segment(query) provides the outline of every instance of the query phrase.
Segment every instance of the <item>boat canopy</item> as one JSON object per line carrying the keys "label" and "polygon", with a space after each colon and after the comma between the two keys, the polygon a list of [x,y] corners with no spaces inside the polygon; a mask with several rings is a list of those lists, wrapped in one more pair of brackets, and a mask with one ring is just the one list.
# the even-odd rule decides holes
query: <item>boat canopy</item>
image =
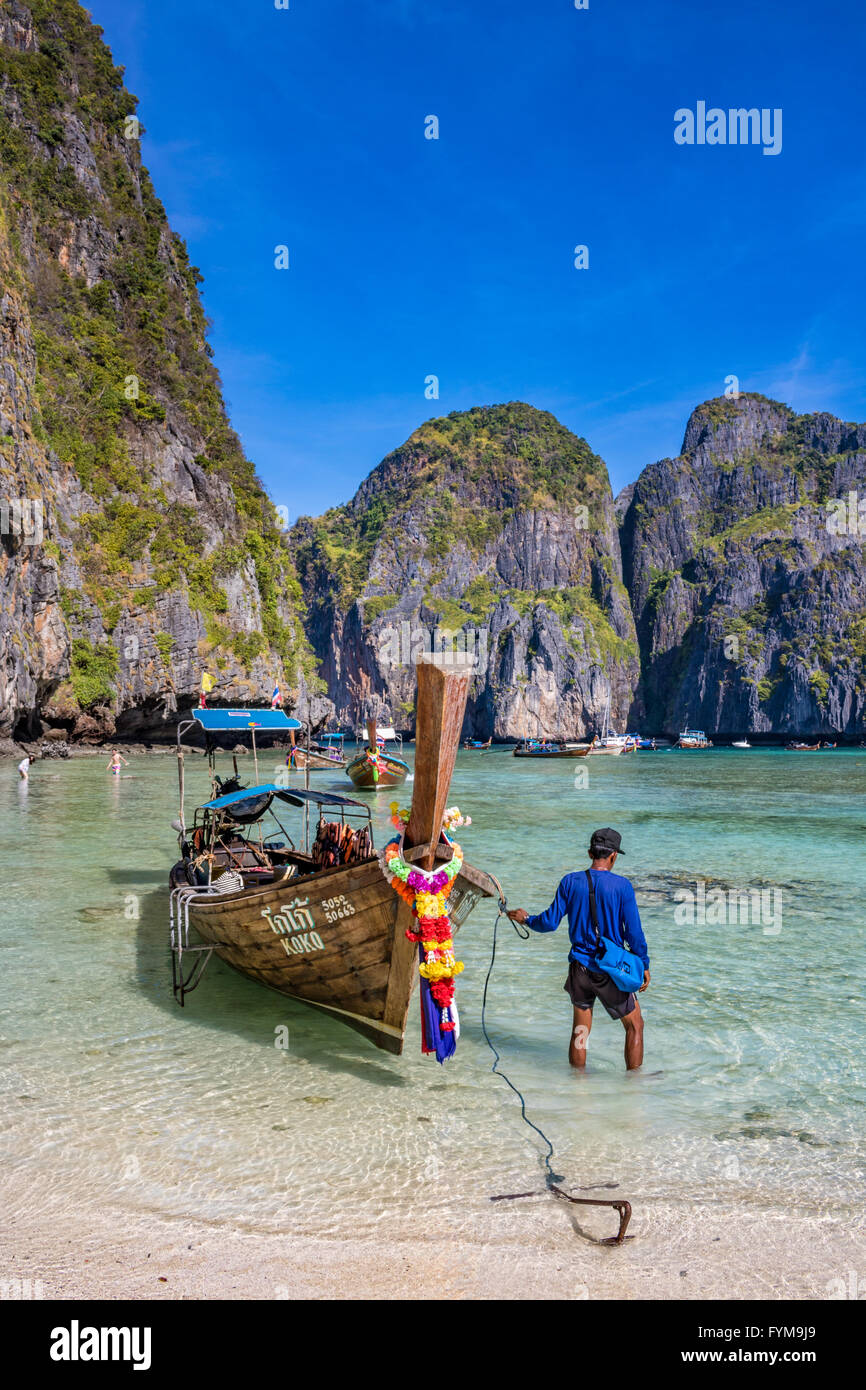
{"label": "boat canopy", "polygon": [[330,793],[304,789],[291,790],[272,784],[263,784],[257,787],[242,789],[216,798],[202,805],[201,810],[222,810],[232,806],[237,809],[239,803],[266,800],[268,806],[273,796],[298,808],[311,804],[319,806],[328,805],[357,807],[366,811],[369,809],[365,804],[337,793]]}
{"label": "boat canopy", "polygon": [[191,717],[201,725],[207,732],[238,732],[257,729],[276,731],[284,731],[297,730],[303,727],[300,721],[286,715],[283,710],[259,709],[223,709],[195,708],[190,711]]}
{"label": "boat canopy", "polygon": [[357,807],[369,813],[369,808],[366,804],[354,799],[335,792],[321,792],[317,790],[299,788],[290,790],[280,789],[279,794],[282,799],[293,805],[302,807],[309,804],[320,806],[333,805],[340,807]]}

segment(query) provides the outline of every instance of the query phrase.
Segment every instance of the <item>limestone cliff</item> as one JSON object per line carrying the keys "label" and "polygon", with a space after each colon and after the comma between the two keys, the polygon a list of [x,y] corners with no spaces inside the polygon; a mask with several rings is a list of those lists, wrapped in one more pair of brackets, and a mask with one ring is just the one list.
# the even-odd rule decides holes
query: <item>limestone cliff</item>
{"label": "limestone cliff", "polygon": [[193,702],[203,668],[218,678],[216,696],[229,702],[269,698],[274,678],[298,697],[316,677],[302,625],[300,591],[277,516],[228,422],[210,352],[198,287],[201,277],[171,228],[140,158],[136,106],[96,28],[75,0],[7,0],[0,8],[0,364],[0,733],[32,738],[52,725],[82,735],[159,729],[178,706]]}
{"label": "limestone cliff", "polygon": [[694,411],[687,425],[681,456],[649,465],[634,486],[622,524],[624,577],[630,593],[639,637],[648,728],[675,733],[688,722],[721,735],[746,731],[863,735],[866,694],[866,506],[866,426],[847,424],[825,413],[799,416],[785,406],[756,395],[710,401]]}
{"label": "limestone cliff", "polygon": [[609,693],[612,721],[622,726],[632,706],[638,675],[636,635],[621,570],[618,535],[607,471],[602,460],[549,414],[519,402],[470,410],[427,422],[371,472],[350,503],[317,520],[303,519],[294,527],[292,544],[308,610],[308,633],[340,718],[355,722],[372,711],[409,729],[413,700],[412,644],[434,641],[436,632],[457,633],[478,666],[468,705],[467,731],[482,737],[542,734],[574,738],[600,727]]}
{"label": "limestone cliff", "polygon": [[466,727],[473,735],[578,737],[599,730],[609,698],[612,724],[674,734],[688,722],[716,735],[749,732],[866,734],[866,428],[750,395],[707,402],[692,413],[679,457],[652,464],[613,501],[603,460],[549,414],[522,403],[481,407],[428,421],[374,469],[349,503],[281,534],[278,518],[227,419],[198,289],[201,277],[172,230],[140,158],[136,106],[97,29],[76,0],[4,0],[0,5],[0,736],[149,734],[169,728],[176,710],[195,701],[203,669],[217,677],[216,702],[267,701],[276,678],[292,703],[318,720],[334,708],[318,694],[327,688],[341,723],[375,712],[411,730],[416,651],[449,633],[470,649],[476,665]]}

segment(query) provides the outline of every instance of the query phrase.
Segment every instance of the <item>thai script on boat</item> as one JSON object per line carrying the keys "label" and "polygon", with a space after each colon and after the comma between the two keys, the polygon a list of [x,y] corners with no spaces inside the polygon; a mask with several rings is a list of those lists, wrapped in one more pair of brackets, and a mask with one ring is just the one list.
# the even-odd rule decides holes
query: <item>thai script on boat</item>
{"label": "thai script on boat", "polygon": [[355,907],[347,900],[345,895],[339,895],[331,899],[323,900],[322,905],[327,922],[333,922],[355,914]]}
{"label": "thai script on boat", "polygon": [[310,900],[308,896],[304,899],[295,899],[284,905],[278,913],[273,914],[270,907],[263,908],[261,914],[269,923],[272,929],[279,937],[287,955],[308,953],[324,949],[324,943],[315,928],[315,922],[308,906]]}

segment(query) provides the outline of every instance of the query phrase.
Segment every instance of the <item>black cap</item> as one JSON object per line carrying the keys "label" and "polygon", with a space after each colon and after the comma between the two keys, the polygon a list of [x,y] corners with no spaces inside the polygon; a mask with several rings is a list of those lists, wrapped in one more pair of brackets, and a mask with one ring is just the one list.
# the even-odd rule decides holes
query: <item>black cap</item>
{"label": "black cap", "polygon": [[624,853],[621,848],[621,836],[617,831],[609,827],[594,830],[591,837],[590,848],[593,852],[601,850],[606,852],[596,857],[604,857],[613,852]]}

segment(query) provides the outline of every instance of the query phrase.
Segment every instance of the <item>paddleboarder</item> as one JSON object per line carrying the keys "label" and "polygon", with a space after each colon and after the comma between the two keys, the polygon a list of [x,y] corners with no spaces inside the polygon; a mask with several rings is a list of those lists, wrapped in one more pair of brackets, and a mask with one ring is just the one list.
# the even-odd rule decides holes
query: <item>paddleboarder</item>
{"label": "paddleboarder", "polygon": [[[564,988],[572,1000],[574,1014],[568,1061],[576,1068],[584,1068],[595,1000],[599,998],[610,1017],[621,1020],[625,1030],[625,1061],[627,1070],[636,1070],[643,1063],[643,1019],[636,993],[628,993],[595,966],[598,944],[591,913],[589,887],[586,871],[577,871],[566,875],[560,882],[553,902],[545,912],[531,916],[523,908],[509,912],[509,917],[538,933],[555,931],[564,917],[568,916],[570,941],[569,970]],[[628,879],[612,872],[621,849],[621,835],[609,826],[592,832],[589,851],[600,933],[620,945],[624,944],[644,963],[643,983],[637,992],[645,992],[650,982],[649,955],[632,886]]]}

